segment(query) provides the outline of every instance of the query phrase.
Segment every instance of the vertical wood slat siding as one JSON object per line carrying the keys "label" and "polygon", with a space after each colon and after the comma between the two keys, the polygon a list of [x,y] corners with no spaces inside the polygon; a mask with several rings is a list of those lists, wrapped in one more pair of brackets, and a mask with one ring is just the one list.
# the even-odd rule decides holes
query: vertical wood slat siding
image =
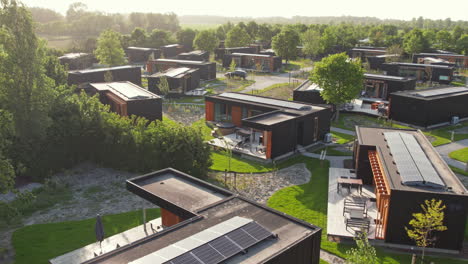
{"label": "vertical wood slat siding", "polygon": [[237,106],[233,106],[231,107],[231,111],[232,123],[234,124],[238,127],[242,126],[241,125],[242,114],[242,110],[241,107]]}
{"label": "vertical wood slat siding", "polygon": [[270,131],[265,131],[264,134],[265,132],[264,141],[264,145],[266,141],[266,158],[269,159],[271,158],[272,148],[272,132]]}
{"label": "vertical wood slat siding", "polygon": [[171,226],[179,223],[183,221],[183,219],[182,219],[178,216],[163,208],[161,208],[161,217],[162,225],[166,227],[170,227]]}
{"label": "vertical wood slat siding", "polygon": [[[122,116],[127,116],[128,114],[127,109],[127,105],[126,101],[125,101],[114,94],[110,92],[107,92],[106,95],[107,98],[114,104],[118,106],[118,109],[115,109],[115,110],[116,113]],[[114,109],[112,109],[110,110],[114,110]]]}
{"label": "vertical wood slat siding", "polygon": [[208,121],[214,121],[214,102],[205,101],[205,120]]}

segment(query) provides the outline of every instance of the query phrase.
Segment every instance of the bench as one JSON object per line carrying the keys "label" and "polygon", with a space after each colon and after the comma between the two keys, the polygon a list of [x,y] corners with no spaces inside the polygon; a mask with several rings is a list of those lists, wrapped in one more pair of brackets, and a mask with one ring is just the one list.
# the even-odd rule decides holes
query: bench
{"label": "bench", "polygon": [[354,218],[347,218],[346,221],[346,230],[348,230],[348,227],[363,229],[365,229],[367,233],[368,232],[370,227],[370,220],[366,218],[362,219]]}

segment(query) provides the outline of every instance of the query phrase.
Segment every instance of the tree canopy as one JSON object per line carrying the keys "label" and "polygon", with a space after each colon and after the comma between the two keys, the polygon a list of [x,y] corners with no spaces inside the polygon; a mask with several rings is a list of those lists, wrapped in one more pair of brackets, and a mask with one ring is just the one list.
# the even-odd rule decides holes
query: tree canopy
{"label": "tree canopy", "polygon": [[197,33],[195,30],[188,28],[177,31],[176,35],[177,41],[177,42],[182,45],[188,50],[192,50],[194,45],[193,43]]}
{"label": "tree canopy", "polygon": [[194,45],[197,49],[204,50],[209,52],[213,52],[218,45],[219,42],[214,31],[210,30],[201,30],[196,36],[194,40]]}
{"label": "tree canopy", "polygon": [[272,47],[277,55],[283,57],[287,63],[290,59],[294,59],[297,55],[298,48],[297,48],[300,43],[300,37],[297,31],[291,28],[286,27],[278,34],[273,38],[272,43]]}
{"label": "tree canopy", "polygon": [[120,36],[118,33],[111,30],[107,30],[102,33],[97,41],[97,47],[94,53],[97,58],[101,64],[112,66],[116,66],[125,64],[125,54],[120,41]]}
{"label": "tree canopy", "polygon": [[231,29],[227,32],[225,43],[226,48],[227,47],[242,47],[246,46],[252,42],[252,38],[251,37],[244,27],[240,26],[241,25],[237,25]]}

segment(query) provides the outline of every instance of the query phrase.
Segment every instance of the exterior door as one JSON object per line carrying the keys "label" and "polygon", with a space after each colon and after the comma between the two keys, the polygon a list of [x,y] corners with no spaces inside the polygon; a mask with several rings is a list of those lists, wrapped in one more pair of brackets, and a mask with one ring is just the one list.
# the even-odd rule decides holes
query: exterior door
{"label": "exterior door", "polygon": [[318,140],[319,123],[319,119],[320,118],[316,117],[314,119],[314,142]]}

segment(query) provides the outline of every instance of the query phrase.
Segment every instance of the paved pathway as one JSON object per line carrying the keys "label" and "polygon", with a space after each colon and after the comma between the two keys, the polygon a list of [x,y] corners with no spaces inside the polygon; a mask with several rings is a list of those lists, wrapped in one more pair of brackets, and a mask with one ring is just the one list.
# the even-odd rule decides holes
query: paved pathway
{"label": "paved pathway", "polygon": [[355,132],[350,130],[338,128],[339,127],[331,127],[331,131],[337,132],[341,133],[355,136]]}
{"label": "paved pathway", "polygon": [[454,142],[435,147],[436,149],[445,161],[450,165],[461,169],[465,169],[466,168],[466,164],[462,162],[453,159],[449,157],[449,153],[450,153],[457,150],[468,147],[468,139],[458,141]]}

